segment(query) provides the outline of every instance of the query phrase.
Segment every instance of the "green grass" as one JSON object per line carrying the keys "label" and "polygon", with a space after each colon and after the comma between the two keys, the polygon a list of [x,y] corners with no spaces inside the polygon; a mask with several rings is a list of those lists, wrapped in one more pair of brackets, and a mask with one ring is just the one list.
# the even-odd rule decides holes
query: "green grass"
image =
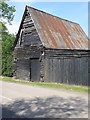
{"label": "green grass", "polygon": [[1,77],[0,75],[0,80],[7,82],[11,82],[20,84],[24,84],[28,85],[37,86],[50,88],[57,89],[61,89],[73,91],[80,92],[88,93],[89,92],[90,94],[90,88],[89,88],[85,86],[81,86],[71,85],[63,84],[55,83],[41,82],[36,82],[26,81],[20,80],[16,79],[18,80],[11,78],[13,77]]}

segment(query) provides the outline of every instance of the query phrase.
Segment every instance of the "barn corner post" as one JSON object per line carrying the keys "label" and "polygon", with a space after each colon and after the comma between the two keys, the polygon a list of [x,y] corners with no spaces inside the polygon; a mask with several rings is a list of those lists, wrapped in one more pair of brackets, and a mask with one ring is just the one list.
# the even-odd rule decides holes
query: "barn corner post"
{"label": "barn corner post", "polygon": [[45,48],[43,47],[40,51],[40,81],[43,82],[45,81],[45,72],[44,74],[45,70],[44,72],[45,64]]}

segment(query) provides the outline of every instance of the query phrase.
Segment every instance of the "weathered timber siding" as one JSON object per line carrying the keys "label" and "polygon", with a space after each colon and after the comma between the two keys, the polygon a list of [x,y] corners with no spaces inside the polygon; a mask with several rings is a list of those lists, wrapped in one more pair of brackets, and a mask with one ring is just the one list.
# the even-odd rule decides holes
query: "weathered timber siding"
{"label": "weathered timber siding", "polygon": [[[62,83],[72,84],[81,85],[88,85],[88,81],[90,78],[90,58],[87,49],[87,43],[88,41],[85,34],[83,32],[78,24],[75,24],[70,22],[64,21],[58,18],[51,16],[45,14],[39,11],[33,10],[26,7],[22,21],[16,38],[14,53],[14,77],[18,79],[24,80],[41,81],[53,82]],[[57,30],[57,24],[55,24],[57,19],[60,24]],[[68,37],[67,35],[72,34],[72,28],[74,33],[74,34]],[[67,29],[69,24],[71,25],[70,27],[71,31]],[[49,17],[52,18],[52,25],[49,18],[48,20],[48,16]],[[62,31],[63,28],[63,33]]]}
{"label": "weathered timber siding", "polygon": [[32,58],[36,58],[40,57],[40,49],[36,47],[35,48],[25,47],[23,48],[15,48],[14,53],[14,58],[17,57],[15,58],[20,59],[23,58],[21,59],[25,58],[29,58],[27,59]]}
{"label": "weathered timber siding", "polygon": [[23,79],[30,80],[30,59],[33,58],[38,58],[39,60],[40,56],[40,50],[37,48],[34,49],[29,47],[25,47],[27,48],[22,48],[24,49],[20,48],[15,49],[14,54],[14,59],[16,58],[16,60],[14,60],[14,66],[15,67],[14,70],[14,77],[19,78],[17,79],[21,79],[25,80]]}
{"label": "weathered timber siding", "polygon": [[88,56],[87,52],[81,51],[83,52],[79,51],[64,51],[60,50],[62,51],[52,50],[46,50],[45,53],[45,58],[44,63],[45,61],[44,65],[45,63],[44,70],[45,76],[44,80],[47,81],[51,82],[64,83],[70,84],[81,85],[88,85]]}
{"label": "weathered timber siding", "polygon": [[31,74],[30,75],[31,81],[36,81],[34,82],[39,81],[40,81],[40,63],[39,58],[33,58],[35,59],[30,59],[30,70]]}
{"label": "weathered timber siding", "polygon": [[37,46],[39,47],[41,44],[41,43],[38,33],[37,33],[35,25],[33,19],[29,13],[28,15],[28,10],[25,15],[25,18],[24,18],[20,32],[20,33],[16,47],[21,46],[22,47],[23,46],[27,46],[25,45],[30,46],[34,46],[32,45]]}
{"label": "weathered timber siding", "polygon": [[21,78],[23,80],[30,80],[30,63],[29,59],[18,59],[17,61],[16,68],[17,66],[16,74],[16,78],[20,79]]}
{"label": "weathered timber siding", "polygon": [[32,79],[30,77],[31,72],[30,69],[30,59],[33,58],[38,58],[39,60],[40,56],[40,49],[42,46],[41,42],[35,27],[34,22],[30,14],[28,14],[28,11],[27,11],[24,19],[22,25],[19,37],[17,43],[17,44],[14,50],[14,77],[18,79],[28,80]]}

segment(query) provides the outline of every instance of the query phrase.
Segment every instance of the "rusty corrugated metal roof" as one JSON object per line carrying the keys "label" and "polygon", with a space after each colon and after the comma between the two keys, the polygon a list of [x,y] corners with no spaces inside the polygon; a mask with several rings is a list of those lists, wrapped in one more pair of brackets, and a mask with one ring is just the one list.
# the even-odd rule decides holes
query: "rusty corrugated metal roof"
{"label": "rusty corrugated metal roof", "polygon": [[88,39],[86,35],[82,29],[79,24],[66,20],[60,18],[49,14],[39,10],[35,9],[36,8],[27,7],[35,23],[35,25],[41,40],[43,45],[47,48],[64,49],[80,49],[84,50],[88,49]]}

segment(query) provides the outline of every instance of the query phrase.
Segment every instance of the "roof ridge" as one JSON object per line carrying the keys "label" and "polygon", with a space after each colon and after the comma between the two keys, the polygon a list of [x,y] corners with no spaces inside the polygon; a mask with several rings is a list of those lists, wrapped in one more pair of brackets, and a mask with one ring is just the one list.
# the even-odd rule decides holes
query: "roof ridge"
{"label": "roof ridge", "polygon": [[74,22],[60,17],[54,15],[50,13],[48,13],[44,11],[40,10],[30,6],[26,5],[26,7],[39,11],[49,15],[60,19],[71,23],[79,25],[79,23]]}

